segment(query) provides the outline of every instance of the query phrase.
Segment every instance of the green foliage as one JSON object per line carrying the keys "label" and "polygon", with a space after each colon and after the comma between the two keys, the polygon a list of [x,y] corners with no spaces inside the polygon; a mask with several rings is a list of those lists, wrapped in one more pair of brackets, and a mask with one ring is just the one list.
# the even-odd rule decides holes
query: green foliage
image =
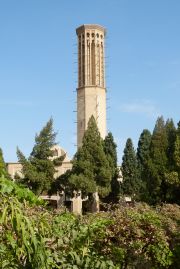
{"label": "green foliage", "polygon": [[136,155],[133,145],[132,140],[129,138],[128,137],[124,151],[122,166],[123,184],[122,182],[123,193],[130,196],[135,197],[135,196],[138,197],[139,193],[139,184],[138,165]]}
{"label": "green foliage", "polygon": [[164,193],[164,200],[162,199],[163,201],[170,202],[177,202],[178,204],[178,197],[176,193],[178,192],[178,186],[180,182],[178,179],[178,174],[176,164],[174,160],[175,147],[176,137],[177,132],[172,119],[168,119],[165,126],[167,137],[168,144],[167,151],[167,165],[165,175],[165,179],[162,185],[162,186]]}
{"label": "green foliage", "polygon": [[80,147],[75,155],[73,162],[73,165],[70,178],[69,177],[69,182],[73,189],[77,190],[81,190],[85,194],[93,193],[97,191],[103,198],[109,194],[111,187],[111,170],[109,166],[109,163],[104,152],[102,140],[99,133],[96,122],[93,116],[92,116],[89,121],[87,130],[86,130],[83,138],[82,147]]}
{"label": "green foliage", "polygon": [[174,158],[176,167],[177,167],[178,171],[180,170],[180,136],[177,136],[175,144]]}
{"label": "green foliage", "polygon": [[106,221],[104,220],[90,223],[81,220],[71,214],[67,214],[55,215],[47,211],[41,207],[32,207],[23,201],[20,203],[15,197],[11,197],[8,195],[13,193],[10,189],[7,191],[0,192],[0,268],[6,269],[13,268],[25,268],[30,269],[36,268],[40,269],[61,268],[103,268],[110,268],[115,269],[113,262],[109,260],[104,256],[98,256],[98,252],[95,251],[94,247],[94,243],[97,233],[104,234],[103,229],[105,226]]}
{"label": "green foliage", "polygon": [[53,130],[53,121],[51,118],[35,138],[35,144],[28,160],[18,148],[17,150],[17,154],[19,162],[23,165],[22,172],[24,178],[20,181],[32,189],[35,193],[40,194],[43,192],[47,192],[51,187],[51,184],[54,182],[55,166],[61,165],[63,160],[64,156],[54,160],[50,158],[53,156],[53,151],[52,147],[56,144],[55,141],[56,134]]}
{"label": "green foliage", "polygon": [[151,141],[151,134],[149,130],[145,129],[144,129],[140,136],[138,143],[137,154],[138,161],[139,165],[143,166],[143,167],[147,165],[147,162],[149,158],[149,154]]}
{"label": "green foliage", "polygon": [[148,163],[148,180],[149,198],[151,203],[156,203],[161,201],[165,201],[166,193],[167,188],[165,182],[165,174],[167,171],[168,160],[167,155],[168,143],[167,134],[163,117],[159,117],[156,122],[156,123],[152,136],[150,148],[150,157]]}
{"label": "green foliage", "polygon": [[42,233],[41,229],[36,228],[37,223],[33,220],[28,217],[24,206],[14,197],[8,197],[1,194],[0,199],[0,222],[1,228],[0,235],[0,267],[4,269],[15,268],[47,268],[45,261],[47,259],[45,250],[45,246],[42,240],[42,237],[36,232]]}
{"label": "green foliage", "polygon": [[148,193],[147,184],[148,186],[147,177],[147,173],[148,163],[150,151],[151,138],[151,134],[149,130],[145,129],[141,134],[138,143],[137,154],[138,168],[139,176],[141,181],[140,188],[140,198],[144,201],[148,200],[147,199]]}
{"label": "green foliage", "polygon": [[180,183],[178,175],[178,173],[174,171],[174,172],[165,173],[165,179],[166,183],[167,183],[171,186],[176,186],[178,187]]}
{"label": "green foliage", "polygon": [[167,137],[168,144],[167,151],[168,165],[168,169],[169,171],[173,171],[175,167],[174,164],[174,151],[175,147],[176,133],[176,129],[174,123],[172,119],[168,119],[166,122],[165,126]]}
{"label": "green foliage", "polygon": [[32,205],[39,205],[43,204],[43,201],[39,198],[31,191],[27,188],[23,188],[25,187],[19,185],[14,182],[10,181],[12,180],[6,179],[1,177],[0,180],[0,193],[3,195],[9,195],[15,197],[18,201],[23,202],[25,201]]}
{"label": "green foliage", "polygon": [[156,123],[152,136],[151,144],[150,149],[150,156],[154,164],[157,168],[159,172],[161,169],[162,173],[166,168],[167,162],[167,156],[166,154],[168,145],[167,136],[165,125],[163,117],[159,117],[156,122]]}
{"label": "green foliage", "polygon": [[104,147],[104,151],[107,157],[111,171],[112,177],[116,175],[117,163],[117,152],[116,150],[117,146],[115,142],[114,143],[114,139],[113,136],[111,132],[110,131],[106,137],[105,137],[103,145]]}
{"label": "green foliage", "polygon": [[97,233],[102,239],[105,235],[104,230],[109,220],[104,220],[99,218],[91,221],[87,218],[82,220],[76,218],[70,214],[64,214],[55,218],[53,224],[54,229],[55,227],[55,236],[61,237],[61,240],[58,240],[58,247],[59,251],[56,255],[55,259],[59,261],[59,266],[66,269],[75,268],[109,268],[114,269],[116,268],[111,260],[109,260],[103,255],[100,256],[98,250],[96,247],[98,242],[97,239]]}
{"label": "green foliage", "polygon": [[174,148],[175,146],[174,153],[174,157],[175,165],[179,173],[180,171],[180,121],[178,124],[178,127],[176,135],[175,145]]}
{"label": "green foliage", "polygon": [[174,173],[176,176],[177,177],[173,178],[173,183],[175,184],[172,184],[172,178],[171,176],[169,180],[168,178],[168,184],[170,180],[171,186],[170,184],[171,189],[169,190],[171,190],[170,195],[171,193],[171,201],[180,204],[180,199],[179,195],[180,189],[180,121],[178,124],[178,128],[177,128],[175,141],[174,146],[173,158],[174,162]]}
{"label": "green foliage", "polygon": [[111,191],[107,199],[105,200],[110,201],[117,202],[119,198],[120,192],[120,186],[118,181],[117,180],[118,176],[117,161],[117,149],[116,151],[117,146],[114,140],[112,133],[107,133],[109,134],[105,137],[103,145],[106,156],[109,163],[109,165],[111,172]]}
{"label": "green foliage", "polygon": [[53,152],[52,147],[56,144],[55,142],[56,134],[53,130],[53,119],[51,118],[46,124],[40,132],[39,135],[36,135],[35,140],[35,145],[33,148],[30,158],[34,159],[35,158],[41,160],[47,160],[48,158],[53,156]]}
{"label": "green foliage", "polygon": [[[50,212],[41,206],[33,205],[29,203],[27,197],[20,202],[13,194],[18,193],[8,185],[9,182],[3,181],[7,186],[6,190],[2,188],[0,190],[0,268],[7,269],[11,268],[40,269],[54,269],[58,268],[71,269],[77,268],[98,269],[117,269],[122,268],[137,269],[152,268],[156,269],[171,268],[180,268],[178,263],[180,256],[179,248],[180,238],[179,230],[180,207],[176,205],[166,205],[153,209],[145,204],[138,204],[132,207],[123,207],[119,205],[116,210],[79,217],[69,213],[56,214],[55,212]],[[17,187],[16,183],[13,187]]]}
{"label": "green foliage", "polygon": [[168,237],[168,241],[171,249],[173,253],[173,261],[171,266],[169,267],[172,269],[177,268],[175,269],[180,269],[180,262],[179,264],[180,256],[180,206],[173,204],[165,204],[162,206],[157,208],[159,213],[159,216],[161,220],[164,231],[165,230]]}
{"label": "green foliage", "polygon": [[9,178],[9,176],[7,170],[6,165],[4,161],[2,149],[0,147],[0,177],[4,177]]}
{"label": "green foliage", "polygon": [[146,205],[140,204],[135,207],[131,208],[121,207],[111,213],[110,217],[113,223],[108,226],[107,231],[106,244],[104,248],[107,256],[111,257],[115,264],[119,264],[121,269],[122,268],[167,268],[172,264],[173,254],[169,247],[168,237],[165,230],[163,228],[160,217],[158,216],[156,212]]}
{"label": "green foliage", "polygon": [[[71,185],[74,186],[74,189],[79,190],[81,190],[83,194],[94,193],[96,190],[96,183],[93,179],[93,174],[89,176],[91,177],[86,176],[82,173],[78,175],[76,174],[71,174],[70,181]],[[88,179],[91,178],[91,180]],[[73,188],[72,189],[73,191]]]}
{"label": "green foliage", "polygon": [[[132,147],[132,140],[125,148],[122,166],[123,177],[124,179],[123,183],[124,189],[127,183],[127,188],[125,192],[130,194],[134,192],[139,193],[139,198],[136,194],[136,199],[152,204],[157,204],[163,202],[180,204],[179,191],[180,193],[180,123],[179,121],[177,131],[172,119],[168,119],[165,124],[163,117],[162,116],[157,119],[152,135],[146,128],[141,134],[138,142],[137,153],[138,172],[131,172],[136,170],[136,161],[134,155],[134,150]],[[135,183],[131,187],[131,182]],[[129,180],[132,176],[133,180]],[[136,181],[137,177],[140,179]],[[137,191],[135,188],[136,185]]]}
{"label": "green foliage", "polygon": [[174,123],[172,119],[168,119],[165,124],[163,117],[157,119],[155,127],[152,136],[148,130],[144,130],[141,135],[138,143],[137,154],[139,173],[141,180],[140,199],[146,202],[155,204],[161,202],[180,203],[179,197],[180,185],[180,170],[178,165],[180,164],[179,158],[180,154],[180,124],[178,124],[178,129],[175,128]]}

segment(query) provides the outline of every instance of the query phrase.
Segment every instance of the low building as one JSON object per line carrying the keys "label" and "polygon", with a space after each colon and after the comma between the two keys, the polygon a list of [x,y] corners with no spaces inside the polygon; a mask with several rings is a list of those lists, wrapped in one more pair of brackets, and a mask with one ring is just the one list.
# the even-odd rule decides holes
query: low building
{"label": "low building", "polygon": [[[56,168],[56,172],[54,176],[56,178],[63,174],[68,170],[71,170],[72,166],[71,160],[70,159],[67,155],[67,154],[64,149],[63,149],[58,145],[54,145],[52,149],[53,151],[53,155],[52,159],[58,158],[62,156],[66,156],[65,157],[63,161],[61,166],[57,166]],[[7,164],[7,168],[8,172],[14,181],[16,175],[22,177],[22,167],[21,163],[15,162],[10,162],[8,163]]]}

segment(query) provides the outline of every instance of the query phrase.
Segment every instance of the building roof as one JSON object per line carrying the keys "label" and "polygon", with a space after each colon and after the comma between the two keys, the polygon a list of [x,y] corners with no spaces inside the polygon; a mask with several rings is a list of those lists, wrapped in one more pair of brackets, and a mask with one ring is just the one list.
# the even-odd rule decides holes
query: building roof
{"label": "building roof", "polygon": [[103,34],[106,34],[106,30],[103,26],[96,24],[84,24],[80,26],[79,26],[76,30],[77,35],[81,33],[82,31],[83,33],[85,29],[87,29],[94,30],[92,29],[96,30],[99,30],[103,32],[105,33]]}
{"label": "building roof", "polygon": [[63,162],[70,162],[71,161],[69,157],[67,156],[67,152],[61,147],[58,145],[54,145],[52,148],[52,149],[54,152],[54,156],[52,158],[54,159],[62,156],[65,155],[65,160],[64,158]]}
{"label": "building roof", "polygon": [[[54,145],[52,148],[52,149],[54,152],[54,156],[50,158],[53,159],[63,156],[64,155],[65,155],[65,159],[62,161],[67,163],[71,161],[71,160],[68,156],[66,151],[61,147],[58,145]],[[20,166],[20,163],[18,162],[7,162],[7,165],[17,165],[19,164]]]}

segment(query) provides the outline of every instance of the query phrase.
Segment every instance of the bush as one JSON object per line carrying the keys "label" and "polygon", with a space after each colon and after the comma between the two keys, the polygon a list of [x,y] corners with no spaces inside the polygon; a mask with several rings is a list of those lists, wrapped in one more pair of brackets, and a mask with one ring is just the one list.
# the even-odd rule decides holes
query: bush
{"label": "bush", "polygon": [[178,268],[179,253],[179,225],[180,207],[176,205],[164,205],[154,209],[144,204],[138,204],[132,207],[126,207],[120,206],[114,210],[97,214],[90,214],[86,216],[78,217],[70,213],[59,213],[46,210],[44,206],[38,205],[39,199],[31,193],[11,182],[5,180],[0,182],[0,268],[7,269],[11,268],[42,269],[58,268],[69,269],[80,268],[95,269],[124,269],[173,268]]}
{"label": "bush", "polygon": [[38,197],[31,191],[29,189],[17,184],[9,179],[1,178],[0,179],[0,191],[1,195],[4,195],[16,197],[20,202],[26,201],[30,203],[32,205],[42,205],[44,204],[43,200]]}

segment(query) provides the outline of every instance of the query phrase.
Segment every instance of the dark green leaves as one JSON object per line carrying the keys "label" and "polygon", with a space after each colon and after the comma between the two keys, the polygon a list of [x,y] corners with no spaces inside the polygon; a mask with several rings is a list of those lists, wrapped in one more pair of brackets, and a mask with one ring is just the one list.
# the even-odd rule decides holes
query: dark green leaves
{"label": "dark green leaves", "polygon": [[137,196],[138,198],[139,192],[139,182],[138,165],[135,151],[133,145],[132,140],[129,138],[128,137],[124,151],[122,166],[122,170],[123,180],[122,186],[124,195],[127,195],[133,197]]}
{"label": "dark green leaves", "polygon": [[111,170],[106,156],[103,147],[103,142],[100,136],[97,126],[96,122],[93,116],[92,116],[89,121],[87,130],[84,135],[82,147],[78,149],[73,161],[73,166],[69,180],[69,182],[75,190],[81,190],[85,194],[92,193],[97,191],[103,197],[109,194],[111,188],[110,184],[111,180]]}
{"label": "dark green leaves", "polygon": [[47,192],[51,188],[51,184],[54,182],[55,166],[61,165],[64,157],[63,158],[59,158],[52,160],[51,158],[53,155],[53,151],[52,147],[56,144],[55,141],[56,134],[53,130],[53,122],[52,117],[35,138],[35,144],[33,148],[32,152],[28,160],[18,148],[17,151],[18,161],[22,164],[22,173],[24,177],[21,181],[23,183],[27,186],[31,188],[35,193],[40,194],[43,192]]}

